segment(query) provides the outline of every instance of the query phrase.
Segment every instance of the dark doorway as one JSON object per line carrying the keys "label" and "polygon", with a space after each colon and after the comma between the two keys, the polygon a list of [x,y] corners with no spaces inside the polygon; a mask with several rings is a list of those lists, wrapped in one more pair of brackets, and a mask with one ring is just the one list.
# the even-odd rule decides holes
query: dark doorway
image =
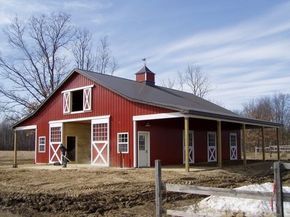
{"label": "dark doorway", "polygon": [[76,137],[74,136],[67,136],[67,156],[70,161],[75,161],[76,155]]}

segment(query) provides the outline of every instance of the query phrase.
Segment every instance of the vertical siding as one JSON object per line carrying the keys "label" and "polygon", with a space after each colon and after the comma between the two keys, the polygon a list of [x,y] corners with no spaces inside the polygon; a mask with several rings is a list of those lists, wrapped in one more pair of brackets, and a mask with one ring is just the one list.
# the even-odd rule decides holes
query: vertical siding
{"label": "vertical siding", "polygon": [[[49,126],[48,122],[54,120],[59,120],[77,118],[106,115],[110,115],[110,164],[113,166],[120,166],[120,154],[117,154],[117,142],[116,137],[118,132],[129,132],[129,154],[123,154],[124,165],[127,167],[133,166],[133,125],[132,116],[137,115],[150,114],[166,112],[172,112],[170,110],[158,107],[132,102],[124,98],[97,84],[83,76],[75,72],[68,80],[46,103],[35,115],[22,123],[21,126],[36,124],[38,129],[38,136],[46,136],[46,153],[37,153],[37,163],[48,163],[49,143]],[[62,101],[62,96],[61,91],[65,90],[90,85],[94,85],[95,85],[92,91],[92,111],[78,114],[63,114]]]}
{"label": "vertical siding", "polygon": [[[35,116],[27,120],[21,124],[22,126],[36,124],[38,129],[37,136],[46,136],[46,153],[37,153],[37,163],[48,163],[49,137],[49,126],[48,122],[52,120],[57,120],[77,118],[106,115],[110,115],[110,166],[121,166],[123,161],[125,167],[133,167],[133,124],[132,117],[135,115],[140,115],[167,112],[174,112],[170,110],[144,104],[136,103],[130,101],[93,82],[80,74],[75,73],[71,77],[42,108]],[[155,159],[161,159],[163,164],[181,164],[183,156],[182,151],[183,150],[182,143],[183,119],[171,119],[150,121],[151,126],[148,128],[145,127],[146,122],[137,122],[137,130],[150,131],[151,147],[150,151],[151,157],[151,166]],[[95,85],[92,91],[92,111],[78,114],[70,114],[64,115],[62,109],[62,90],[75,88],[90,85]],[[203,120],[199,119],[190,119],[190,130],[194,130],[195,162],[207,162],[207,131],[216,131],[217,127],[216,121]],[[222,123],[222,130],[223,160],[229,160],[229,132],[236,132],[238,136],[238,159],[240,159],[240,126],[236,124],[230,124]],[[117,132],[129,132],[129,153],[121,155],[117,153]]]}

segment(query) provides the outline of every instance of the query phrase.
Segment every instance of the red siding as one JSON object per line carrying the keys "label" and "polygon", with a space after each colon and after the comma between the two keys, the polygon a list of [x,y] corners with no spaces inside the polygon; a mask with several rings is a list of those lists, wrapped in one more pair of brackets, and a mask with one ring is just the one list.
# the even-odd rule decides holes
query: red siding
{"label": "red siding", "polygon": [[[37,153],[37,163],[48,163],[49,137],[49,121],[105,115],[110,115],[110,166],[120,166],[124,161],[124,166],[129,167],[133,167],[133,122],[132,117],[135,115],[141,115],[168,112],[174,112],[170,110],[154,106],[132,102],[93,82],[80,74],[74,73],[69,79],[46,103],[33,117],[23,122],[21,126],[37,124],[37,136],[46,136],[46,153]],[[181,164],[183,156],[182,151],[182,142],[183,118],[178,119],[171,119],[150,121],[151,126],[147,128],[145,125],[146,122],[138,122],[137,127],[138,130],[150,131],[151,146],[150,150],[151,158],[151,167],[155,159],[161,159],[164,165],[169,164]],[[62,98],[61,90],[70,89],[85,86],[95,84],[92,93],[92,112],[63,115]],[[202,120],[198,119],[190,119],[190,129],[194,131],[195,157],[195,162],[207,162],[207,131],[216,131],[217,125],[215,121]],[[239,125],[222,123],[223,160],[229,160],[229,132],[238,132],[238,156],[240,156],[240,142]],[[117,153],[117,132],[129,132],[129,154],[123,154],[123,161],[121,155]]]}
{"label": "red siding", "polygon": [[[150,114],[168,112],[173,112],[170,110],[149,105],[132,102],[105,88],[97,84],[83,76],[75,72],[69,79],[48,101],[33,117],[23,122],[21,126],[36,124],[38,129],[37,136],[46,136],[46,153],[37,153],[37,163],[48,163],[49,137],[49,126],[48,121],[77,118],[106,115],[110,115],[110,161],[112,166],[118,166],[120,161],[119,153],[117,155],[117,150],[116,137],[118,132],[129,132],[129,154],[124,154],[124,166],[133,166],[133,123],[132,116],[137,115]],[[92,111],[78,114],[63,114],[62,99],[61,91],[74,88],[90,85],[95,84],[92,93]]]}
{"label": "red siding", "polygon": [[[181,118],[175,119],[157,120],[149,121],[150,127],[145,126],[148,121],[139,122],[137,129],[141,131],[150,131],[150,165],[153,166],[155,159],[160,159],[163,165],[183,164],[183,138],[184,120]],[[217,121],[212,121],[197,119],[190,119],[189,130],[194,130],[194,147],[195,153],[194,157],[196,163],[201,162],[208,162],[207,155],[208,157],[207,146],[207,132],[212,131],[217,132]],[[223,160],[230,160],[229,145],[229,133],[237,133],[238,149],[238,159],[240,159],[240,129],[239,125],[234,124],[222,123],[222,155]]]}

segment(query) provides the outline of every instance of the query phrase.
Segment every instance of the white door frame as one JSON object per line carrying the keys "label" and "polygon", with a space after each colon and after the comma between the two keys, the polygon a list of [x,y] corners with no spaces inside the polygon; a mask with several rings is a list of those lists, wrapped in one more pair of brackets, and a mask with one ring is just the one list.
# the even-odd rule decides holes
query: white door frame
{"label": "white door frame", "polygon": [[[192,161],[189,161],[189,163],[195,163],[195,152],[194,137],[194,132],[193,130],[189,130],[189,134],[192,134],[192,154],[191,158],[192,156]],[[185,149],[184,149],[185,147],[184,138],[185,134],[184,129],[183,132],[183,163],[185,163],[185,151],[184,153]]]}
{"label": "white door frame", "polygon": [[[217,160],[217,136],[215,131],[209,131],[211,132],[207,132],[207,148],[208,162],[216,162]],[[209,134],[214,134],[215,136],[215,146],[212,146],[210,147],[214,149],[215,156],[214,157],[216,158],[212,159],[211,160],[212,152],[211,150],[210,152],[209,146],[210,148],[209,143]]]}
{"label": "white door frame", "polygon": [[138,168],[139,166],[139,159],[140,161],[139,154],[139,134],[147,134],[148,144],[148,152],[147,157],[148,155],[147,161],[148,159],[147,166],[150,167],[150,131],[138,131],[137,136],[137,146],[138,146],[137,148],[138,152],[137,150],[138,158]]}
{"label": "white door frame", "polygon": [[[229,136],[229,147],[230,153],[229,151],[230,155],[230,160],[237,160],[238,158],[238,151],[237,153],[238,149],[237,137],[237,133],[230,133]],[[235,136],[235,147],[233,147],[235,150],[235,158],[232,157],[232,147],[231,140],[231,136]]]}
{"label": "white door frame", "polygon": [[[57,144],[59,145],[63,143],[63,124],[61,123],[50,123],[49,126],[49,163],[55,163],[55,161],[51,161],[52,157],[51,159],[51,148],[55,150],[56,156],[57,154],[57,150],[58,152],[59,146],[55,149],[53,148],[53,144]],[[54,127],[60,127],[61,129],[61,141],[59,142],[51,142],[51,128]],[[57,158],[59,161],[59,163],[63,163],[62,162],[61,156],[59,160],[58,158],[58,156]]]}
{"label": "white door frame", "polygon": [[[94,119],[91,120],[91,163],[92,165],[109,167],[110,165],[110,125],[109,116],[105,116],[107,117],[103,117]],[[97,142],[94,142],[93,139],[93,124],[101,124],[103,123],[107,124],[107,140],[105,141],[100,141],[100,143],[105,143],[104,147],[100,150],[97,150],[98,154],[100,154],[102,158],[103,157],[101,154],[104,149],[107,148],[107,159],[104,161],[107,161],[103,164],[98,164],[94,162],[96,160],[94,159],[93,158],[93,149],[96,149],[96,146],[93,144]]]}

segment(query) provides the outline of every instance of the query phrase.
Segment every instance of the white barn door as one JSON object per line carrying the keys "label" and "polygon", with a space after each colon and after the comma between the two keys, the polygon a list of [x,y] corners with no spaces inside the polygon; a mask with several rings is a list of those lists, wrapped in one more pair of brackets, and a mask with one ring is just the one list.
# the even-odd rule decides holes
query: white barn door
{"label": "white barn door", "polygon": [[94,119],[92,120],[91,131],[92,133],[91,138],[91,164],[99,166],[109,166],[109,118],[102,118],[98,119]]}
{"label": "white barn door", "polygon": [[[194,131],[189,131],[189,163],[194,163],[195,159],[194,158]],[[184,138],[185,134],[183,130],[183,163],[185,163],[185,144],[184,140],[185,142]]]}
{"label": "white barn door", "polygon": [[229,137],[230,147],[230,160],[237,160],[237,134],[235,133],[230,133],[230,139]]}
{"label": "white barn door", "polygon": [[55,123],[49,125],[49,163],[55,163],[59,162],[60,163],[62,162],[61,155],[61,150],[59,149],[60,145],[62,142],[62,127],[63,129],[62,123]]}
{"label": "white barn door", "polygon": [[215,162],[217,161],[217,157],[216,142],[216,132],[208,132],[207,135],[208,152],[208,162]]}

